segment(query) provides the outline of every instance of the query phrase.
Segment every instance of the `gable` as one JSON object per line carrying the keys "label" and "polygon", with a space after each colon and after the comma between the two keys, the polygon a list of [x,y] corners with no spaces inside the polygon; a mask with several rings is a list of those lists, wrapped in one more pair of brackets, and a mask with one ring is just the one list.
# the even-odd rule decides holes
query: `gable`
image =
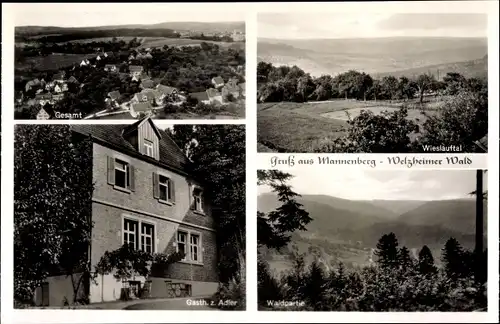
{"label": "gable", "polygon": [[[91,124],[75,124],[71,125],[72,130],[83,135],[92,135],[93,140],[99,143],[113,148],[127,154],[141,158],[145,157],[138,151],[138,147],[134,145],[126,139],[138,129],[139,124],[147,122],[154,126],[153,131],[159,133],[158,142],[158,157],[157,161],[164,167],[176,170],[184,173],[188,173],[190,168],[190,162],[182,151],[168,135],[166,132],[156,127],[148,116],[132,124],[103,124],[99,125]],[[143,130],[146,131],[148,127]]]}

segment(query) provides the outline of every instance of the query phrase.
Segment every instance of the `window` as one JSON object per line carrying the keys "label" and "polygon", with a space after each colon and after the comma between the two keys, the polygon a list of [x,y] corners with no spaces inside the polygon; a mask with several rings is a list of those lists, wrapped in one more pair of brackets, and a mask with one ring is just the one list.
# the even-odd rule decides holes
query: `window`
{"label": "window", "polygon": [[170,185],[170,181],[167,177],[160,175],[159,176],[159,199],[165,201],[170,201],[171,199]]}
{"label": "window", "polygon": [[203,192],[199,188],[195,189],[193,193],[194,197],[194,209],[199,212],[203,212]]}
{"label": "window", "polygon": [[155,253],[155,225],[150,223],[132,219],[124,218],[123,229],[123,244],[127,244],[131,246],[135,249],[139,249],[146,252],[151,253]]}
{"label": "window", "polygon": [[186,260],[188,256],[187,253],[186,244],[187,246],[187,233],[179,231],[177,234],[177,252],[183,252],[184,254],[183,260]]}
{"label": "window", "polygon": [[162,203],[165,203],[169,205],[175,204],[175,185],[174,181],[165,175],[157,173],[158,172],[153,172],[153,195],[155,199]]}
{"label": "window", "polygon": [[124,219],[124,224],[123,235],[124,233],[123,241],[124,239],[123,244],[127,244],[131,246],[135,249],[137,248],[137,240],[138,222],[133,220],[128,219]]}
{"label": "window", "polygon": [[191,234],[190,237],[190,246],[191,260],[197,262],[199,262],[199,252],[200,248],[199,244],[200,240],[199,241],[199,236],[194,234]]}
{"label": "window", "polygon": [[177,231],[177,252],[184,252],[184,258],[181,260],[195,263],[201,263],[202,259],[201,237],[199,233],[193,233],[189,231]]}
{"label": "window", "polygon": [[144,140],[144,154],[151,157],[154,157],[154,152],[153,147],[154,149],[153,142],[146,140]]}
{"label": "window", "polygon": [[141,226],[141,250],[142,250],[149,253],[153,253],[154,251],[154,227],[152,224],[142,223]]}
{"label": "window", "polygon": [[125,162],[124,162],[117,159],[115,161],[115,185],[119,187],[125,188],[129,188],[130,184],[129,179],[129,165]]}

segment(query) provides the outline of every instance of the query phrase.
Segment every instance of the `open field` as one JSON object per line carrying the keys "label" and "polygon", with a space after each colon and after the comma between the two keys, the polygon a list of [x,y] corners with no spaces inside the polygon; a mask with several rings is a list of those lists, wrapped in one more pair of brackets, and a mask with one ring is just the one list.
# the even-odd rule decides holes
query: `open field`
{"label": "open field", "polygon": [[95,54],[52,54],[45,56],[39,56],[26,58],[24,62],[20,63],[16,63],[16,69],[22,72],[22,71],[30,69],[35,68],[40,71],[59,70],[72,65],[80,63],[83,59],[87,59],[92,58],[96,56]]}
{"label": "open field", "polygon": [[[207,43],[213,43],[218,45],[222,47],[234,47],[241,48],[245,46],[243,42],[219,42],[207,40],[191,39],[178,38],[156,37],[137,37],[141,44],[138,48],[140,49],[145,48],[156,48],[166,46],[195,46],[199,45],[204,42]],[[72,40],[68,43],[80,43],[103,42],[108,42],[112,41],[113,37],[101,37],[97,38],[84,39]],[[117,37],[116,36],[117,40],[122,40],[126,42],[129,42],[136,37],[131,36],[125,36],[123,37]]]}
{"label": "open field", "polygon": [[[265,152],[273,151],[280,152],[294,152],[301,153],[312,152],[324,143],[343,135],[349,117],[354,118],[364,110],[370,110],[375,114],[379,114],[384,111],[393,112],[398,110],[401,104],[381,101],[375,101],[333,100],[322,102],[298,103],[288,102],[258,104],[258,152]],[[426,117],[417,106],[416,102],[410,102],[408,112],[408,118],[421,125],[425,122]],[[427,114],[431,114],[442,105],[443,100],[425,103]]]}

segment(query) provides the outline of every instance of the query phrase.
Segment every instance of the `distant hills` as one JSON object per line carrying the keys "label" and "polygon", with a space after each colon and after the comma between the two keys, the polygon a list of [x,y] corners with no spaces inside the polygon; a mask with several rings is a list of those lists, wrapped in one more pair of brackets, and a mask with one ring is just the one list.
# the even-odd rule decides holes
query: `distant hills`
{"label": "distant hills", "polygon": [[19,26],[15,28],[15,33],[18,35],[27,35],[50,34],[59,33],[65,31],[90,31],[103,30],[126,29],[167,29],[179,31],[187,31],[213,33],[218,32],[235,30],[245,32],[245,22],[163,22],[165,23],[147,24],[113,25],[109,26],[79,27],[68,27],[46,26]]}
{"label": "distant hills", "polygon": [[330,74],[334,75],[352,69],[380,76],[391,74],[397,76],[419,74],[423,72],[439,73],[441,77],[448,72],[458,72],[468,76],[483,76],[487,71],[487,38],[463,38],[395,37],[393,38],[350,39],[321,39],[293,40],[269,39],[259,38],[258,43],[258,59],[278,65],[296,65],[315,76],[323,74]]}
{"label": "distant hills", "polygon": [[[454,237],[465,247],[472,248],[474,244],[475,222],[475,199],[463,199],[428,201],[411,200],[407,201],[377,200],[349,200],[323,195],[304,195],[298,199],[313,220],[307,227],[307,231],[293,233],[293,243],[301,246],[306,251],[311,248],[321,250],[322,258],[338,262],[348,255],[357,254],[356,261],[365,260],[371,249],[375,248],[379,238],[384,234],[393,232],[397,235],[400,245],[404,245],[413,251],[418,251],[424,245],[428,245],[433,251],[435,258],[439,257],[441,249],[448,238]],[[268,212],[281,205],[274,194],[269,193],[258,196],[258,211]],[[485,204],[485,230],[487,222],[486,203]]]}

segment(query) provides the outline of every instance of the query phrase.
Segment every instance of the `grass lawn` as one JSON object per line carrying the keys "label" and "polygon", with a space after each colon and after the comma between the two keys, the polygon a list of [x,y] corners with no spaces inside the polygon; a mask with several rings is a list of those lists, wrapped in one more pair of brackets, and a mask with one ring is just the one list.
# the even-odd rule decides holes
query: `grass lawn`
{"label": "grass lawn", "polygon": [[316,146],[320,145],[322,141],[331,139],[343,135],[342,128],[347,125],[344,121],[326,118],[320,116],[316,116],[312,113],[297,112],[293,109],[282,108],[281,104],[265,110],[259,109],[257,125],[258,133],[258,142],[272,150],[280,152],[292,152],[303,153],[312,152]]}
{"label": "grass lawn", "polygon": [[[348,114],[351,119],[359,115],[362,110],[370,110],[375,114],[379,114],[384,111],[394,112],[398,110],[401,104],[381,101],[372,101],[334,100],[322,102],[300,103],[288,102],[259,104],[257,109],[258,117],[258,152],[294,152],[301,153],[314,152],[315,148],[320,148],[325,143],[344,134],[343,127],[348,127]],[[414,120],[421,127],[427,118],[419,109],[408,109],[408,119]],[[426,102],[427,114],[435,114],[437,109],[442,105],[443,101]],[[412,134],[413,139],[419,134]],[[409,103],[413,105],[414,101]]]}

